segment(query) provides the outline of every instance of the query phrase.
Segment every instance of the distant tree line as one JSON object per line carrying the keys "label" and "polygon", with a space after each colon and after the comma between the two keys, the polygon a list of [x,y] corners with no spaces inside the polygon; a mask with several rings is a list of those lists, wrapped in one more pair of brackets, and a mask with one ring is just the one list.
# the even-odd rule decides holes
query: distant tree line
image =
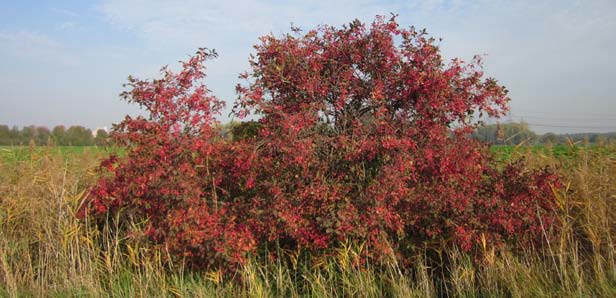
{"label": "distant tree line", "polygon": [[[31,143],[38,145],[46,145],[51,144],[61,146],[106,146],[109,142],[109,136],[107,131],[99,129],[95,132],[82,126],[71,126],[67,128],[62,125],[56,126],[52,129],[42,126],[26,126],[20,129],[16,126],[0,125],[0,146],[10,146],[27,145]],[[491,124],[481,126],[473,133],[473,137],[489,144],[501,144],[512,145],[525,144],[529,145],[538,144],[566,144],[570,142],[599,143],[616,142],[616,132],[606,133],[587,133],[565,134],[546,133],[542,135],[532,131],[527,123],[513,123]],[[254,121],[242,122],[232,122],[221,125],[220,135],[224,138],[236,140],[255,137],[258,135],[259,123]]]}
{"label": "distant tree line", "polygon": [[[100,146],[104,146],[110,143],[109,135],[107,131],[99,129],[95,132],[82,126],[71,126],[67,128],[62,125],[56,126],[51,130],[44,126],[26,126],[20,129],[16,126],[0,125],[0,146],[11,146],[28,145],[32,143],[39,146],[52,144],[59,146],[90,146],[95,145]],[[258,135],[259,123],[255,121],[250,121],[242,122],[232,121],[225,124],[221,124],[216,128],[219,128],[221,137],[228,140],[238,140],[256,137]]]}
{"label": "distant tree line", "polygon": [[536,133],[530,129],[527,123],[521,122],[519,123],[507,123],[483,125],[474,132],[473,137],[490,144],[504,144],[509,145],[526,144],[530,145],[537,144],[566,144],[570,142],[592,143],[597,144],[616,141],[616,132],[604,133],[586,133],[564,134],[546,133],[541,135]]}
{"label": "distant tree line", "polygon": [[26,126],[20,129],[16,126],[10,127],[7,125],[0,125],[0,145],[5,146],[10,146],[27,145],[31,143],[38,145],[46,145],[50,144],[61,146],[93,146],[91,145],[103,146],[107,144],[108,138],[108,133],[101,129],[97,130],[95,134],[89,129],[82,126],[71,126],[67,128],[62,125],[56,126],[52,129],[42,126]]}

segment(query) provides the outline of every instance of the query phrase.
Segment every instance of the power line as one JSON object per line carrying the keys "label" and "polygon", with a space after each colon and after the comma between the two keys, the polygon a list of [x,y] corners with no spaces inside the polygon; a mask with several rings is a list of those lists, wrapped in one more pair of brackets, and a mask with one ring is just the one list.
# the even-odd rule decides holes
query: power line
{"label": "power line", "polygon": [[518,114],[509,113],[508,115],[510,122],[514,117],[516,121],[521,121],[526,123],[530,126],[543,127],[564,128],[577,129],[587,129],[616,130],[616,126],[592,125],[583,125],[561,124],[552,124],[540,123],[528,122],[524,121],[526,118],[531,120],[544,120],[548,121],[553,120],[557,120],[571,122],[572,120],[577,121],[583,121],[587,122],[591,121],[595,121],[595,123],[598,121],[603,122],[605,121],[616,120],[616,118],[612,119],[608,119],[604,118],[603,119],[595,118],[590,119],[590,118],[585,119],[581,118],[562,118],[548,117],[526,116],[521,116]]}
{"label": "power line", "polygon": [[[518,121],[512,121],[512,119],[509,120],[514,123],[521,122],[522,122],[530,126],[543,127],[563,128],[580,129],[599,129],[604,130],[602,129],[616,131],[616,126],[598,126],[576,125],[569,125],[549,124],[541,123],[527,122],[523,120],[525,119],[515,119]],[[496,123],[491,123],[494,124]]]}
{"label": "power line", "polygon": [[616,120],[616,116],[615,118],[604,118],[594,117],[590,118],[570,117],[565,118],[557,117],[540,117],[529,115],[510,114],[508,115],[512,115],[509,117],[520,118],[525,118],[543,120],[555,120],[570,121],[574,120],[575,121],[609,121]]}
{"label": "power line", "polygon": [[566,128],[585,129],[607,129],[616,130],[616,127],[600,126],[578,126],[558,125],[541,124],[533,123],[526,123],[530,126],[549,127],[562,128]]}
{"label": "power line", "polygon": [[[557,114],[552,111],[548,111],[530,110],[511,109],[510,112],[513,113],[516,111],[519,113],[526,114],[530,114],[549,115],[553,115]],[[612,119],[616,119],[616,114],[602,113],[591,113],[585,112],[584,115],[595,116],[600,117],[604,117]]]}

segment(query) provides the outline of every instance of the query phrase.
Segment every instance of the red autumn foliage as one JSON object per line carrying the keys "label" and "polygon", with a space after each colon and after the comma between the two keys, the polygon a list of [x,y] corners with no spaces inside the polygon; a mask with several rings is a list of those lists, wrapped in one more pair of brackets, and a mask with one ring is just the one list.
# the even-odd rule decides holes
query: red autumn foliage
{"label": "red autumn foliage", "polygon": [[129,80],[130,89],[123,97],[146,108],[149,117],[127,118],[115,127],[112,137],[126,148],[126,156],[103,161],[108,173],[91,192],[87,212],[95,216],[119,212],[121,219],[147,220],[147,234],[153,243],[164,244],[172,254],[199,268],[240,263],[250,254],[273,243],[285,249],[301,249],[319,253],[347,241],[367,243],[366,257],[374,258],[393,253],[404,259],[412,253],[414,247],[435,244],[456,245],[467,251],[477,247],[482,237],[495,246],[506,244],[525,246],[541,240],[545,231],[554,224],[554,199],[550,187],[558,182],[550,171],[529,171],[520,163],[514,163],[499,171],[483,144],[467,136],[475,127],[472,115],[484,113],[497,117],[506,112],[507,92],[493,78],[484,79],[478,57],[469,64],[456,59],[445,64],[434,41],[422,31],[400,28],[394,18],[387,20],[379,17],[369,26],[357,21],[341,28],[323,26],[305,33],[296,30],[292,35],[262,37],[251,62],[252,72],[241,75],[246,82],[236,88],[239,95],[235,110],[239,117],[252,113],[260,115],[258,137],[230,140],[219,137],[215,117],[223,104],[200,83],[204,76],[202,62],[216,53],[200,50],[178,74],[165,69],[163,79],[151,81]]}

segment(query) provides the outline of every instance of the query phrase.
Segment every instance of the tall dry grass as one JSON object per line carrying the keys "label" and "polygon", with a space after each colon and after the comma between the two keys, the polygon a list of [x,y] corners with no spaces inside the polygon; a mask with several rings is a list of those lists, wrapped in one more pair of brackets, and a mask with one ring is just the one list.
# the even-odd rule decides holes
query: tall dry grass
{"label": "tall dry grass", "polygon": [[486,243],[484,259],[476,260],[457,250],[442,251],[443,264],[434,263],[434,256],[419,255],[411,267],[403,270],[396,263],[356,265],[362,246],[351,244],[338,249],[325,259],[287,253],[286,261],[273,261],[257,256],[231,277],[215,272],[188,272],[179,264],[163,263],[164,251],[154,250],[145,243],[130,240],[106,227],[98,229],[76,219],[75,215],[89,186],[96,178],[95,167],[102,153],[96,150],[82,154],[56,154],[49,148],[38,148],[30,153],[28,158],[10,157],[14,149],[3,149],[0,161],[0,296],[5,297],[439,297],[616,297],[616,269],[614,243],[616,215],[616,147],[605,145],[598,148],[571,147],[569,156],[557,158],[548,152],[530,154],[525,147],[516,148],[512,158],[526,157],[532,166],[551,165],[563,176],[566,189],[555,190],[558,200],[562,228],[558,238],[539,248],[520,254],[505,250],[495,251]]}

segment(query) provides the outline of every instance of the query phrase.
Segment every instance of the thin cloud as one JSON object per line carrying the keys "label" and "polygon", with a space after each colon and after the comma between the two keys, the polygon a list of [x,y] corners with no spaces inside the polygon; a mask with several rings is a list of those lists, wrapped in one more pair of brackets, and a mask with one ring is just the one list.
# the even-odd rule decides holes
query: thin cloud
{"label": "thin cloud", "polygon": [[60,14],[65,16],[74,17],[79,17],[79,14],[73,11],[67,9],[61,8],[51,8],[50,10],[55,13]]}
{"label": "thin cloud", "polygon": [[73,30],[77,28],[79,28],[78,27],[77,23],[73,22],[63,22],[61,23],[56,25],[56,29],[58,30],[65,31]]}
{"label": "thin cloud", "polygon": [[55,51],[61,48],[61,44],[53,40],[46,35],[34,32],[22,30],[23,31],[11,32],[0,32],[0,40],[2,45],[0,48],[5,51],[5,53],[11,54],[16,56],[31,57],[41,56],[44,51]]}

